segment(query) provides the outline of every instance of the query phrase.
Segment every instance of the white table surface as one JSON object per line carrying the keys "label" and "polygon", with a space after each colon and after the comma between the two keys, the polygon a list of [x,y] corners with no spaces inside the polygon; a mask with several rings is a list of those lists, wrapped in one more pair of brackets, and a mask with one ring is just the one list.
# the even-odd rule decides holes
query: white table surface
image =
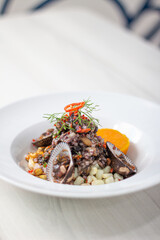
{"label": "white table surface", "polygon": [[[160,53],[157,48],[126,31],[114,25],[95,13],[80,9],[70,9],[56,10],[48,11],[32,15],[25,15],[0,19],[0,107],[23,98],[46,93],[73,90],[101,90],[131,94],[137,96],[160,103]],[[20,189],[0,180],[0,240],[32,239],[36,240],[47,239],[79,239],[95,240],[108,239],[159,239],[160,233],[160,185],[134,194],[114,198],[89,200],[79,200],[56,198],[36,194]]]}

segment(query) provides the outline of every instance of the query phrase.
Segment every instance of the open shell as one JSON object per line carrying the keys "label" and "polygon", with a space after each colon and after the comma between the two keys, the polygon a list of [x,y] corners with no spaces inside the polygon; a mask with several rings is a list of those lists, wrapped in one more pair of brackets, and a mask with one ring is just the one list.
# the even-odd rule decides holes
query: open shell
{"label": "open shell", "polygon": [[[47,180],[53,182],[63,183],[67,183],[71,182],[73,177],[74,163],[72,157],[72,156],[69,145],[67,143],[61,142],[63,143],[59,143],[52,152],[48,162],[46,174],[47,174]],[[54,165],[57,161],[57,157],[60,156],[64,159],[67,158],[69,159],[69,165],[67,170],[63,176],[62,177],[62,178],[57,179],[54,175]],[[62,165],[60,166],[63,166],[63,161],[62,163],[61,161]]]}
{"label": "open shell", "polygon": [[32,144],[36,146],[37,147],[43,147],[51,145],[52,141],[52,137],[54,129],[48,129],[47,131],[42,134],[41,135],[41,136],[34,141],[32,141]]}
{"label": "open shell", "polygon": [[133,162],[122,152],[113,144],[111,142],[107,142],[106,145],[107,150],[109,155],[109,157],[111,160],[111,166],[115,172],[125,177],[128,177],[136,173],[137,171],[137,169]]}

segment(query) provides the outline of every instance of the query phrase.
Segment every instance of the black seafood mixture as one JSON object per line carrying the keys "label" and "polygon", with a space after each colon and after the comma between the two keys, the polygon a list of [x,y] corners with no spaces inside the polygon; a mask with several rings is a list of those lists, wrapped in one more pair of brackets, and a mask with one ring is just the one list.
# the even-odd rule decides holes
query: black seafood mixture
{"label": "black seafood mixture", "polygon": [[104,142],[104,139],[97,135],[99,121],[92,116],[92,112],[96,110],[98,106],[93,104],[90,99],[82,102],[70,104],[64,108],[65,113],[47,114],[44,116],[51,121],[53,128],[49,129],[38,138],[32,140],[32,144],[35,146],[36,150],[34,153],[29,152],[25,157],[26,161],[28,161],[28,165],[27,170],[30,174],[46,180],[48,179],[47,174],[49,166],[48,165],[52,154],[56,148],[60,143],[64,143],[68,145],[71,152],[71,158],[67,155],[63,155],[64,149],[53,161],[52,176],[53,182],[74,185],[97,185],[110,183],[120,181],[131,176],[137,172],[137,168],[130,159],[110,142]]}

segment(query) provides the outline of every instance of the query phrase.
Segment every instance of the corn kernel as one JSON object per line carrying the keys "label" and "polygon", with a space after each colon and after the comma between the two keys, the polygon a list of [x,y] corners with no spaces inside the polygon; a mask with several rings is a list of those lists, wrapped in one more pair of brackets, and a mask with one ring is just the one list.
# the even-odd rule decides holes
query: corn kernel
{"label": "corn kernel", "polygon": [[32,158],[30,158],[29,161],[28,165],[29,169],[33,170],[32,169],[34,168],[35,164]]}
{"label": "corn kernel", "polygon": [[92,185],[100,185],[104,184],[104,181],[102,180],[96,180],[92,182]]}
{"label": "corn kernel", "polygon": [[102,179],[103,171],[104,170],[100,170],[98,169],[96,174],[96,178],[100,180]]}
{"label": "corn kernel", "polygon": [[113,176],[110,177],[104,180],[105,185],[106,184],[115,182],[114,181],[114,180]]}
{"label": "corn kernel", "polygon": [[43,148],[44,147],[39,147],[37,151],[37,153],[41,152]]}
{"label": "corn kernel", "polygon": [[40,155],[44,155],[44,153],[45,152],[41,151],[37,153]]}
{"label": "corn kernel", "polygon": [[74,185],[80,185],[84,183],[84,179],[80,176],[78,176],[74,182]]}
{"label": "corn kernel", "polygon": [[43,172],[41,168],[37,168],[36,170],[35,168],[34,174],[37,176],[42,175]]}
{"label": "corn kernel", "polygon": [[109,173],[111,169],[111,168],[112,167],[108,166],[103,169],[104,173]]}
{"label": "corn kernel", "polygon": [[98,170],[100,167],[98,163],[97,163],[93,166],[96,167]]}
{"label": "corn kernel", "polygon": [[119,182],[118,178],[115,178],[114,182]]}
{"label": "corn kernel", "polygon": [[90,176],[92,177],[92,181],[94,181],[98,179],[94,176]]}
{"label": "corn kernel", "polygon": [[122,180],[123,180],[123,176],[119,175],[121,174],[115,173],[114,176],[115,180],[116,178]]}
{"label": "corn kernel", "polygon": [[93,179],[92,180],[92,176],[89,175],[87,178],[88,183],[91,183]]}
{"label": "corn kernel", "polygon": [[37,152],[33,153],[30,153],[30,157],[34,158],[33,159],[37,157],[38,156]]}
{"label": "corn kernel", "polygon": [[47,176],[45,175],[39,175],[38,177],[45,180],[47,179]]}
{"label": "corn kernel", "polygon": [[102,178],[106,178],[105,179],[113,176],[112,173],[104,173],[102,176]]}
{"label": "corn kernel", "polygon": [[90,173],[90,175],[96,175],[97,171],[97,168],[96,167],[92,167]]}

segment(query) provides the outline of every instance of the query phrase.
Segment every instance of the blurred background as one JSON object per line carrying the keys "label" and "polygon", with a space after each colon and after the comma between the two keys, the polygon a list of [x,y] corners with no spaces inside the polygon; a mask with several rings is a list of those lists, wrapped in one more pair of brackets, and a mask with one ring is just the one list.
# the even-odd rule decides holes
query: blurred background
{"label": "blurred background", "polygon": [[160,0],[134,0],[130,1],[126,0],[45,0],[47,1],[41,0],[0,0],[0,16],[3,17],[5,16],[25,13],[27,14],[46,9],[59,9],[76,7],[89,9],[97,13],[111,21],[121,26],[129,29],[150,42],[159,47],[160,47]]}

